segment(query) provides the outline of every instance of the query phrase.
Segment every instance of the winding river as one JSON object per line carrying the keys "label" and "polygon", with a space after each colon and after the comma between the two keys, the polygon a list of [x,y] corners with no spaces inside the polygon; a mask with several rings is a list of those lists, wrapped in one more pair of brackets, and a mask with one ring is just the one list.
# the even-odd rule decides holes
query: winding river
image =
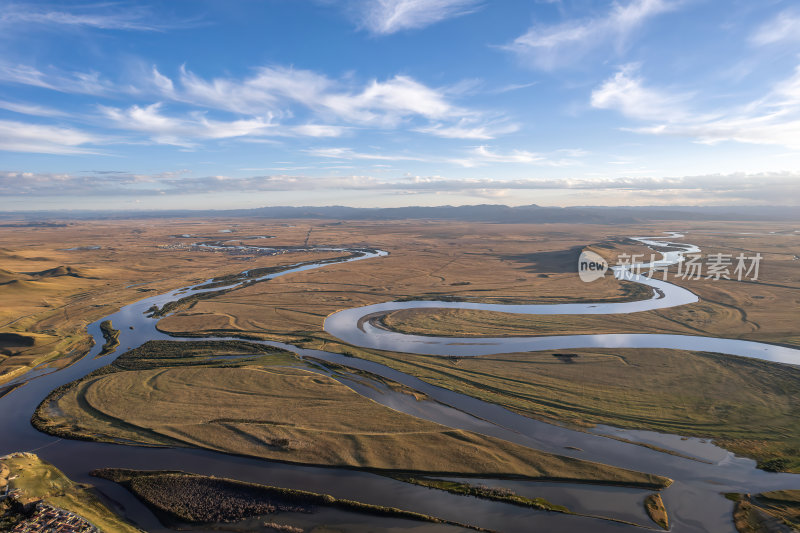
{"label": "winding river", "polygon": [[[28,422],[36,406],[52,390],[113,361],[114,355],[96,359],[103,343],[99,323],[110,319],[121,332],[117,355],[151,340],[198,340],[171,337],[156,330],[157,319],[146,316],[149,309],[178,299],[186,294],[219,290],[220,286],[207,286],[209,282],[179,289],[131,304],[87,326],[97,345],[85,357],[71,366],[55,372],[28,375],[23,385],[0,399],[0,456],[14,451],[34,451],[77,481],[95,484],[113,507],[148,531],[167,531],[146,508],[123,488],[110,482],[88,477],[87,472],[100,467],[175,469],[275,485],[330,493],[335,496],[407,509],[507,532],[556,531],[570,532],[635,530],[639,528],[609,521],[537,511],[434,491],[356,470],[288,465],[200,450],[176,448],[153,448],[63,440],[36,431]],[[701,440],[644,431],[627,431],[601,426],[590,432],[580,432],[530,419],[489,403],[428,384],[412,376],[366,360],[274,342],[262,343],[295,351],[302,357],[313,357],[357,368],[403,383],[426,394],[432,401],[420,401],[382,387],[336,378],[363,395],[399,411],[461,429],[476,431],[542,450],[668,476],[676,482],[662,494],[675,532],[734,532],[731,503],[720,493],[800,488],[800,475],[766,473],[754,468],[755,464]],[[476,309],[532,314],[589,314],[628,313],[692,303],[698,298],[687,289],[629,272],[627,278],[654,288],[652,299],[625,303],[534,305],[505,305],[458,302],[393,302],[344,310],[328,316],[324,329],[344,341],[358,346],[408,353],[468,356],[538,350],[590,347],[651,347],[711,351],[793,364],[800,364],[800,350],[749,341],[676,335],[577,335],[538,337],[456,338],[405,335],[375,327],[365,317],[400,309],[438,307]],[[581,513],[609,516],[653,527],[641,508],[646,490],[561,483],[502,482],[522,495],[545,497]],[[681,261],[683,254],[700,251],[693,245],[639,237],[641,243],[656,247],[669,247],[656,267]],[[322,261],[255,279],[244,273],[227,288],[329,265]],[[674,450],[701,460],[694,460],[607,438],[609,434]],[[453,528],[410,523],[393,525],[399,530],[446,531]],[[348,250],[355,253],[349,260],[377,260],[387,252],[368,250]],[[368,526],[371,519],[363,516],[361,526]],[[671,240],[683,237],[672,233]]]}

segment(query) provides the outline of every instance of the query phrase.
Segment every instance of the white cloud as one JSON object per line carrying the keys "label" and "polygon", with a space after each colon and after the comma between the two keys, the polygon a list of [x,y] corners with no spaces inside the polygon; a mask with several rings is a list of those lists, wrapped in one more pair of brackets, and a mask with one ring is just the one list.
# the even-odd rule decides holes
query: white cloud
{"label": "white cloud", "polygon": [[353,113],[364,117],[367,121],[392,122],[411,115],[416,115],[430,119],[442,119],[467,114],[466,112],[455,107],[447,101],[441,91],[428,87],[406,76],[397,76],[384,82],[372,81],[361,93],[347,96],[334,96],[325,103],[328,107],[342,114]]}
{"label": "white cloud", "polygon": [[546,158],[542,155],[527,151],[517,150],[503,154],[492,152],[487,146],[480,146],[474,149],[474,155],[484,161],[500,163],[532,163],[542,161]]}
{"label": "white cloud", "polygon": [[226,192],[271,192],[286,191],[321,192],[336,190],[371,191],[387,194],[427,194],[454,193],[485,197],[518,197],[541,191],[571,191],[573,197],[577,191],[585,198],[587,194],[619,202],[615,205],[626,205],[638,197],[640,203],[670,203],[680,205],[703,204],[737,204],[795,205],[797,200],[796,185],[800,177],[797,172],[715,175],[652,178],[644,177],[579,179],[478,179],[412,176],[401,179],[387,180],[365,175],[315,177],[299,175],[272,175],[237,178],[226,176],[194,176],[184,171],[171,172],[149,175],[120,172],[97,172],[77,174],[64,174],[11,171],[0,171],[0,195],[7,197],[30,196],[52,196],[54,189],[65,195],[86,196],[124,195],[129,196],[205,194],[218,194]]}
{"label": "white cloud", "polygon": [[[28,66],[0,62],[0,82],[20,84],[73,94],[86,94],[105,97],[154,97],[159,101],[178,102],[196,109],[184,118],[163,116],[159,105],[133,105],[125,111],[112,107],[102,108],[105,117],[112,119],[114,128],[151,133],[157,142],[189,146],[186,138],[211,139],[266,134],[280,136],[338,137],[357,128],[404,129],[446,138],[475,139],[487,140],[519,129],[500,114],[467,109],[454,103],[451,99],[456,89],[431,87],[408,76],[399,75],[383,80],[374,79],[361,83],[348,78],[336,80],[314,71],[275,66],[255,69],[254,74],[243,78],[225,77],[204,79],[183,66],[174,80],[154,66],[141,71],[142,77],[133,85],[116,84],[102,78],[96,73],[64,72],[54,68],[44,71]],[[232,114],[231,119],[212,121],[196,108],[203,108]],[[30,108],[26,111],[44,113],[44,109]]]}
{"label": "white cloud", "polygon": [[398,75],[385,80],[372,80],[363,85],[334,80],[313,71],[275,66],[258,68],[253,76],[241,79],[227,78],[203,79],[184,67],[181,71],[178,84],[154,68],[152,83],[158,90],[160,96],[192,105],[201,106],[243,114],[271,114],[277,119],[297,115],[295,107],[300,106],[323,122],[337,121],[345,124],[385,128],[395,128],[407,122],[424,121],[429,123],[415,130],[449,138],[477,138],[486,139],[517,130],[516,126],[489,121],[480,112],[462,108],[449,100],[450,89],[430,87],[408,76]]}
{"label": "white cloud", "polygon": [[780,42],[791,41],[800,41],[800,14],[790,11],[785,11],[780,13],[774,18],[760,26],[750,37],[750,42],[759,46],[768,45]]}
{"label": "white cloud", "polygon": [[100,139],[90,134],[75,129],[48,125],[31,124],[14,121],[0,120],[0,150],[10,151],[55,154],[84,154],[97,153],[96,151],[86,148],[82,145],[99,143]]}
{"label": "white cloud", "polygon": [[[312,105],[319,101],[331,89],[333,82],[326,77],[311,71],[282,67],[262,67],[255,70],[255,75],[245,79],[221,78],[206,80],[198,76],[183,66],[179,76],[181,91],[166,95],[188,103],[240,113],[276,112],[283,103],[290,102]],[[159,73],[159,85],[173,84],[170,79]]]}
{"label": "white cloud", "polygon": [[165,95],[172,96],[174,95],[174,85],[172,80],[168,77],[161,74],[158,70],[156,66],[153,66],[151,71],[152,79],[153,84],[159,92]]}
{"label": "white cloud", "polygon": [[642,78],[633,75],[630,67],[625,67],[593,92],[591,102],[594,107],[615,110],[633,119],[653,122],[648,126],[633,129],[642,133],[693,137],[699,142],[712,144],[724,141],[735,141],[744,143],[781,145],[793,149],[800,149],[800,65],[791,77],[779,83],[764,97],[741,106],[708,113],[694,113],[689,108],[687,95],[672,95],[666,91],[645,87]]}
{"label": "white cloud", "polygon": [[430,126],[419,128],[416,131],[433,135],[444,138],[465,139],[486,140],[493,139],[500,135],[511,133],[519,130],[519,124],[494,124],[490,123],[475,125],[469,119],[463,119],[456,123],[448,125],[440,123],[437,123]]}
{"label": "white cloud", "polygon": [[157,103],[144,107],[134,105],[125,110],[109,107],[101,107],[100,110],[120,128],[147,133],[156,143],[183,146],[192,146],[191,140],[202,139],[221,139],[254,135],[265,135],[273,126],[270,121],[261,118],[243,119],[231,121],[219,121],[208,119],[203,113],[193,113],[187,118],[170,117],[161,113],[162,103]]}
{"label": "white cloud", "polygon": [[319,124],[304,124],[292,127],[290,131],[291,131],[300,136],[315,137],[338,137],[344,134],[348,130],[346,128],[338,126]]}
{"label": "white cloud", "polygon": [[612,78],[607,80],[591,93],[591,105],[596,108],[603,109],[614,109],[631,118],[646,120],[661,120],[678,121],[687,118],[683,106],[692,95],[682,94],[675,95],[643,86],[643,80],[637,74],[638,66],[633,63],[622,67]]}
{"label": "white cloud", "polygon": [[121,30],[156,31],[164,26],[152,22],[152,16],[143,9],[120,9],[112,4],[79,5],[71,6],[71,10],[61,9],[53,9],[28,3],[21,4],[9,2],[4,2],[0,14],[0,27],[9,28],[17,28],[21,25],[37,25],[79,27],[100,29]]}
{"label": "white cloud", "polygon": [[316,157],[351,160],[355,159],[360,160],[399,161],[423,161],[426,159],[415,156],[399,154],[389,154],[369,153],[357,152],[349,148],[323,148],[308,150],[308,153]]}
{"label": "white cloud", "polygon": [[53,108],[32,104],[0,100],[0,109],[4,109],[16,113],[33,116],[50,117],[62,117],[69,116],[69,114]]}
{"label": "white cloud", "polygon": [[538,81],[531,82],[522,84],[509,84],[495,89],[489,92],[496,94],[501,94],[505,93],[519,90],[532,87],[538,85]]}
{"label": "white cloud", "polygon": [[489,164],[522,164],[542,166],[569,166],[577,163],[576,159],[583,156],[586,152],[578,150],[559,151],[555,154],[545,154],[521,150],[514,150],[503,153],[492,151],[488,146],[478,146],[471,151],[467,157],[451,159],[450,162],[468,168],[482,166]]}
{"label": "white cloud", "polygon": [[32,86],[65,93],[100,95],[110,93],[114,91],[113,85],[107,81],[102,79],[98,73],[92,72],[80,72],[64,73],[55,69],[50,69],[50,72],[44,72],[30,66],[9,63],[0,60],[0,81],[10,83]]}
{"label": "white cloud", "polygon": [[426,27],[446,19],[464,15],[475,11],[478,6],[478,0],[357,0],[355,5],[360,21],[361,26],[376,35],[385,35],[394,33],[399,31]]}
{"label": "white cloud", "polygon": [[627,4],[613,3],[609,12],[599,17],[577,20],[572,20],[553,25],[534,25],[524,34],[505,47],[521,56],[538,68],[549,70],[566,66],[588,53],[609,44],[621,47],[632,33],[649,19],[677,8],[683,0],[630,0]]}

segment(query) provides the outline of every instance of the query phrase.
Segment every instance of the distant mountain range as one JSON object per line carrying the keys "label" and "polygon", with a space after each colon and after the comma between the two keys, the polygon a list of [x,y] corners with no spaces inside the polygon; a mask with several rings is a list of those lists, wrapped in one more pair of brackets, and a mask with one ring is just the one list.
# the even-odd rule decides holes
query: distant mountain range
{"label": "distant mountain range", "polygon": [[[704,220],[751,221],[800,221],[800,206],[708,206],[592,207],[545,207],[534,205],[511,207],[503,205],[483,205],[422,207],[418,206],[390,208],[359,208],[340,206],[306,207],[294,207],[282,206],[227,210],[169,210],[147,211],[52,211],[0,212],[0,219],[28,221],[25,225],[43,225],[43,221],[74,219],[181,218],[249,217],[273,219],[375,220],[426,219],[505,223],[567,223],[626,224],[650,221],[671,220],[700,221]],[[0,224],[8,228],[12,224]]]}

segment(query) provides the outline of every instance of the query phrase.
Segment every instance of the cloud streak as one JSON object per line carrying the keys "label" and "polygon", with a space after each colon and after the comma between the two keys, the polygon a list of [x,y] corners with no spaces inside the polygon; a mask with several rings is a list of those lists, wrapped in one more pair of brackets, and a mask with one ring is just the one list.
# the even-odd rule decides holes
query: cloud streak
{"label": "cloud streak", "polygon": [[635,66],[624,67],[592,92],[591,101],[592,106],[599,109],[615,110],[634,120],[652,122],[647,126],[632,128],[632,131],[655,135],[667,135],[689,137],[701,143],[712,144],[728,141],[755,144],[778,145],[793,149],[800,149],[800,65],[795,70],[793,75],[777,84],[763,97],[734,108],[718,110],[705,113],[695,113],[690,108],[691,94],[673,94],[664,90],[646,86],[644,80],[637,74]]}
{"label": "cloud streak", "polygon": [[[339,137],[357,128],[403,129],[442,138],[488,140],[517,130],[519,126],[494,113],[490,116],[483,112],[462,107],[451,101],[456,89],[430,87],[408,76],[398,75],[382,80],[374,79],[359,83],[350,79],[336,80],[314,71],[278,66],[258,67],[251,76],[204,79],[183,66],[174,80],[154,67],[136,85],[116,84],[93,72],[66,72],[52,68],[43,71],[33,67],[0,61],[0,81],[72,94],[97,96],[107,98],[132,97],[157,99],[155,103],[134,105],[124,110],[106,106],[99,107],[114,128],[149,134],[158,143],[188,146],[198,139],[216,139],[262,135],[308,137]],[[166,101],[196,108],[183,117],[166,117],[161,110]],[[230,119],[206,119],[200,109],[232,114]],[[16,112],[26,112],[23,106],[0,102],[0,106]],[[29,114],[38,114],[36,109],[28,107]],[[58,116],[53,109],[47,116]]]}
{"label": "cloud streak", "polygon": [[423,28],[447,19],[465,15],[474,12],[479,6],[479,2],[475,0],[358,0],[350,7],[356,11],[360,26],[375,35],[387,35],[402,31]]}
{"label": "cloud streak", "polygon": [[21,4],[10,2],[4,2],[0,14],[0,28],[17,28],[31,25],[98,29],[105,30],[148,31],[160,31],[167,28],[162,24],[156,23],[153,16],[143,8],[124,8],[114,4],[88,4],[72,6],[70,10],[66,8],[55,9],[30,3]]}
{"label": "cloud streak", "polygon": [[517,54],[525,61],[542,70],[549,70],[569,66],[591,52],[611,45],[619,49],[623,48],[630,35],[655,16],[677,9],[681,5],[681,0],[630,0],[624,4],[614,2],[607,13],[593,18],[570,20],[554,25],[535,24],[524,34],[518,37],[504,48]]}
{"label": "cloud streak", "polygon": [[98,144],[102,140],[94,135],[76,129],[49,125],[30,124],[16,121],[0,120],[0,150],[20,152],[55,154],[95,154],[99,152],[84,145]]}
{"label": "cloud streak", "polygon": [[777,43],[794,41],[800,43],[800,13],[788,10],[780,13],[777,16],[763,24],[753,32],[749,39],[752,44],[759,46],[771,45]]}

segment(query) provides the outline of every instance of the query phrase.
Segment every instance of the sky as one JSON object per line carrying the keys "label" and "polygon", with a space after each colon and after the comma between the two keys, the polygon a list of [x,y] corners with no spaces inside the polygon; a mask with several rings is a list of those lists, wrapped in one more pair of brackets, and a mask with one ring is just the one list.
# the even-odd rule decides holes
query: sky
{"label": "sky", "polygon": [[219,209],[287,205],[341,205],[368,207],[494,203],[512,205],[800,205],[800,5],[794,0],[207,0],[148,2],[0,2],[0,211],[51,209]]}

